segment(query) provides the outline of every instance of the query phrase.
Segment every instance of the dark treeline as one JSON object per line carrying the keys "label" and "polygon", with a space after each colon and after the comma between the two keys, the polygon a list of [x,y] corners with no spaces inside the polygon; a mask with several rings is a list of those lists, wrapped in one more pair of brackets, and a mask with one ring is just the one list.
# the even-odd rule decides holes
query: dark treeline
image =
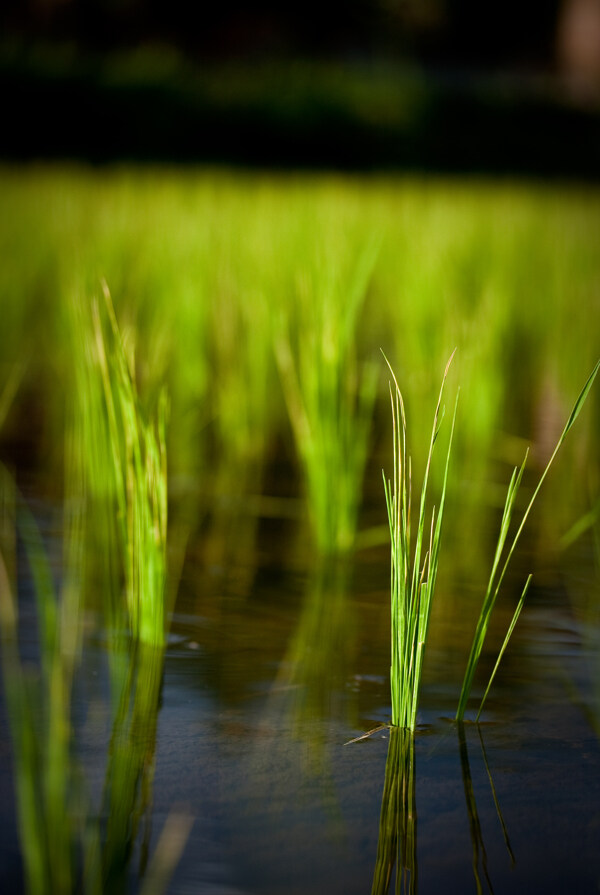
{"label": "dark treeline", "polygon": [[414,59],[429,65],[472,67],[552,67],[562,4],[559,0],[511,0],[490,6],[473,0],[289,0],[257,0],[250,6],[242,0],[223,0],[217,3],[190,3],[184,0],[3,0],[0,11],[0,28],[5,36],[75,42],[83,49],[104,51],[150,42],[168,43],[198,58],[219,59],[260,54],[272,56],[382,56]]}
{"label": "dark treeline", "polygon": [[81,158],[100,162],[116,160],[201,161],[251,165],[369,169],[392,168],[599,179],[600,171],[600,9],[595,0],[513,0],[491,6],[468,0],[258,0],[250,7],[241,0],[191,4],[184,0],[5,0],[0,5],[0,88],[2,92],[4,132],[0,157],[7,159]]}

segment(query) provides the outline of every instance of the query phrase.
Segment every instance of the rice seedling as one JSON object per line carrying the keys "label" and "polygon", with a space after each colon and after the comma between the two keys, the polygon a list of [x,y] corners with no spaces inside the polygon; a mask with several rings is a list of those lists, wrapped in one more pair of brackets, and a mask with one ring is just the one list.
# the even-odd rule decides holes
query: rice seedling
{"label": "rice seedling", "polygon": [[429,527],[429,545],[424,556],[428,485],[434,447],[438,437],[441,422],[443,390],[454,353],[446,365],[435,411],[427,461],[422,485],[416,536],[413,546],[411,539],[411,462],[406,453],[406,422],[402,395],[393,371],[388,362],[394,385],[390,385],[393,424],[394,480],[383,478],[391,540],[391,671],[392,725],[415,730],[421,676],[432,602],[437,576],[441,533],[450,458],[458,398],[455,403],[438,513],[433,507]]}
{"label": "rice seedling", "polygon": [[74,307],[75,344],[83,347],[76,368],[79,411],[82,430],[81,456],[86,472],[87,491],[100,508],[103,518],[100,530],[108,550],[109,578],[113,590],[112,605],[109,611],[113,623],[122,610],[115,595],[120,577],[124,578],[128,625],[133,637],[150,645],[163,645],[165,636],[167,497],[166,450],[165,437],[167,401],[164,391],[160,394],[155,421],[147,421],[138,395],[133,372],[133,358],[127,355],[125,342],[119,329],[108,289],[103,286],[104,303],[93,302],[90,321],[82,307]]}
{"label": "rice seedling", "polygon": [[[447,344],[457,345],[463,421],[452,448],[461,468],[469,468],[469,482],[461,484],[461,501],[447,501],[460,525],[471,524],[473,508],[491,498],[479,482],[486,480],[491,450],[505,450],[498,433],[509,416],[511,429],[530,425],[532,408],[513,372],[527,364],[525,378],[535,387],[548,369],[557,370],[565,383],[571,380],[580,358],[595,355],[594,332],[586,320],[598,312],[596,240],[600,203],[597,191],[550,187],[417,179],[257,176],[220,171],[144,170],[127,167],[100,171],[66,166],[0,169],[4,213],[0,226],[0,301],[3,311],[0,339],[0,370],[29,354],[35,362],[26,373],[22,395],[39,394],[44,434],[63,436],[59,402],[52,398],[56,377],[39,375],[39,363],[64,370],[69,354],[56,320],[64,314],[64,298],[76,288],[83,294],[104,275],[113,290],[120,324],[129,319],[144,350],[138,359],[137,384],[144,396],[167,381],[170,399],[169,462],[173,483],[206,490],[207,429],[216,434],[215,458],[228,450],[222,439],[230,430],[232,442],[265,432],[257,447],[268,459],[281,434],[280,394],[275,365],[271,362],[259,388],[278,412],[254,425],[233,370],[258,368],[250,377],[253,412],[264,359],[248,342],[263,342],[262,315],[253,317],[253,297],[263,292],[270,316],[286,315],[288,298],[298,301],[298,259],[308,259],[312,245],[324,245],[325,266],[338,271],[375,230],[383,236],[369,291],[373,298],[353,335],[352,354],[362,359],[377,344],[391,357],[401,337],[403,364],[411,371],[406,396],[415,455],[428,445],[428,420],[421,424],[418,408],[436,386],[429,371],[441,368]],[[233,321],[241,317],[242,330],[259,338],[236,340],[249,362],[213,363],[225,316],[211,314],[211,300],[228,292],[233,284]],[[307,317],[320,313],[321,274],[315,266]],[[451,560],[469,570],[472,557],[482,562],[476,538]],[[563,531],[567,502],[557,499],[555,529]],[[351,277],[342,271],[340,282],[343,301]],[[572,300],[589,313],[572,315]],[[341,238],[352,221],[352,241]],[[560,481],[546,484],[557,493]],[[440,486],[434,467],[432,485]]]}
{"label": "rice seedling", "polygon": [[[578,397],[550,458],[541,476],[522,517],[521,522],[502,563],[507,538],[516,498],[527,459],[527,453],[519,470],[515,467],[508,489],[496,549],[487,587],[474,634],[463,681],[456,716],[457,722],[463,720],[479,660],[489,627],[492,614],[503,581],[528,517],[548,473],[560,448],[578,416],[586,400],[600,367],[600,359],[590,374]],[[531,579],[531,574],[526,583],[514,613],[487,687],[482,698],[476,718],[478,720],[499,664],[522,608]]]}
{"label": "rice seedling", "polygon": [[356,333],[359,315],[378,251],[377,243],[372,242],[362,254],[349,282],[345,281],[337,271],[326,268],[315,282],[308,276],[301,280],[295,317],[285,312],[276,324],[275,351],[296,445],[301,461],[307,488],[309,511],[317,547],[322,555],[332,555],[347,552],[354,546],[376,384],[376,371],[374,365],[365,365],[360,369],[355,355]]}

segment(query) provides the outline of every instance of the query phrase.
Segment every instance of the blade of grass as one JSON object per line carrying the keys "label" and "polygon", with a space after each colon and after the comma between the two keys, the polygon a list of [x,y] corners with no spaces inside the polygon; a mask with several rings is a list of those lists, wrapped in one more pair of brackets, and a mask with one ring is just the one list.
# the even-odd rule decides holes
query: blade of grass
{"label": "blade of grass", "polygon": [[514,613],[503,643],[499,653],[487,686],[481,701],[475,721],[478,722],[485,702],[498,668],[522,609],[529,586],[532,579],[531,573],[528,577],[520,598]]}
{"label": "blade of grass", "polygon": [[579,394],[555,448],[542,474],[524,513],[518,529],[514,537],[498,578],[494,587],[493,582],[504,547],[515,499],[521,480],[526,458],[517,477],[513,474],[509,487],[492,571],[476,628],[461,690],[456,716],[456,721],[462,721],[470,694],[474,677],[490,622],[491,614],[508,567],[526,522],[544,481],[560,448],[578,416],[583,406],[600,368],[600,360],[598,360]]}
{"label": "blade of grass", "polygon": [[509,529],[516,498],[523,474],[528,454],[528,451],[520,468],[514,470],[509,484],[500,528],[500,532],[490,575],[475,633],[468,661],[456,716],[457,720],[462,720],[485,639],[491,616],[500,587],[493,588],[498,567],[501,559]]}

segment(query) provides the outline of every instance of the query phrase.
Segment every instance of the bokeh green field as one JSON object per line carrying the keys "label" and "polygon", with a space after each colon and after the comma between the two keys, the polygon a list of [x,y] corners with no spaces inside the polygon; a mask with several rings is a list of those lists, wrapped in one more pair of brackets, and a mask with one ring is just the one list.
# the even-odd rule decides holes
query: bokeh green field
{"label": "bokeh green field", "polygon": [[[387,662],[378,652],[388,639],[387,578],[390,539],[381,469],[394,478],[388,359],[402,391],[406,412],[415,514],[442,373],[456,348],[444,394],[446,410],[429,479],[431,499],[439,503],[455,396],[460,389],[446,494],[436,617],[419,632],[418,656],[433,653],[432,674],[459,683],[494,554],[508,481],[531,448],[511,527],[517,528],[587,377],[600,356],[600,190],[583,187],[436,179],[251,174],[221,170],[40,166],[0,168],[0,633],[6,701],[11,730],[19,834],[28,893],[72,892],[84,860],[84,892],[126,891],[138,828],[152,812],[152,786],[167,643],[179,642],[201,651],[200,634],[207,636],[209,661],[219,667],[218,706],[251,690],[260,648],[276,672],[270,699],[279,695],[294,732],[334,713],[335,689],[360,696],[361,666],[368,680]],[[506,580],[483,666],[495,657],[526,576],[532,572],[539,605],[567,604],[597,646],[600,397],[596,383],[541,491]],[[84,647],[96,634],[108,658],[111,727],[100,810],[82,782],[72,715]],[[173,840],[149,875],[148,891],[163,892],[191,829],[192,817],[174,812],[164,826]],[[390,743],[389,780],[405,779],[405,817],[415,817],[414,742],[400,729]],[[258,614],[251,604],[263,574],[277,595]],[[359,643],[359,606],[376,613],[375,635]],[[404,866],[416,867],[415,826],[406,821]],[[374,889],[389,855],[384,808]],[[32,677],[23,653],[38,633],[40,674]],[[427,582],[421,572],[417,590],[437,578],[437,529]],[[34,593],[35,624],[18,617]],[[596,683],[586,709],[598,729]],[[58,531],[64,556],[60,560],[48,531]],[[419,678],[410,719],[400,722],[415,727]],[[297,618],[285,637],[286,611]],[[217,621],[214,634],[204,632],[205,620]]]}
{"label": "bokeh green field", "polygon": [[[137,386],[149,408],[165,385],[171,406],[168,440],[170,498],[193,493],[206,516],[227,500],[299,497],[313,523],[314,541],[326,551],[353,547],[356,531],[385,523],[380,474],[391,455],[388,379],[380,349],[391,361],[404,394],[415,478],[419,480],[438,383],[448,357],[457,348],[449,386],[461,389],[451,476],[450,526],[474,530],[478,505],[500,506],[512,467],[521,462],[526,444],[532,444],[531,471],[544,467],[576,396],[599,355],[600,269],[600,192],[593,188],[469,180],[249,174],[212,170],[114,167],[97,169],[63,165],[4,168],[0,171],[3,213],[0,222],[0,367],[6,408],[1,438],[3,454],[24,474],[36,474],[37,488],[54,488],[61,478],[65,413],[75,378],[77,339],[69,322],[74,304],[85,310],[107,283],[127,342],[135,346]],[[600,475],[596,439],[600,424],[600,403],[594,394],[547,486],[539,518],[545,536],[557,539],[590,508]],[[343,535],[318,530],[326,513],[336,516],[323,527],[346,526]],[[310,419],[311,439],[303,441],[303,416]],[[9,408],[7,391],[20,380]]]}

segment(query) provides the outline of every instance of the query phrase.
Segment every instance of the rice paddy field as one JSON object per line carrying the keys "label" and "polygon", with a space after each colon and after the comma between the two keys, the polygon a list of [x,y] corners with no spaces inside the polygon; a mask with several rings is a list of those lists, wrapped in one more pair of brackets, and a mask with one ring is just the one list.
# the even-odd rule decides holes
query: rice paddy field
{"label": "rice paddy field", "polygon": [[[3,688],[0,709],[0,877],[9,892],[264,895],[284,893],[593,893],[600,887],[600,383],[589,380],[600,357],[600,190],[586,185],[373,175],[273,174],[214,169],[41,165],[0,167],[0,625]],[[479,611],[516,537],[466,687]],[[408,616],[393,615],[398,595],[407,592],[420,619],[406,659],[396,649]],[[406,694],[416,701],[397,711]]]}

